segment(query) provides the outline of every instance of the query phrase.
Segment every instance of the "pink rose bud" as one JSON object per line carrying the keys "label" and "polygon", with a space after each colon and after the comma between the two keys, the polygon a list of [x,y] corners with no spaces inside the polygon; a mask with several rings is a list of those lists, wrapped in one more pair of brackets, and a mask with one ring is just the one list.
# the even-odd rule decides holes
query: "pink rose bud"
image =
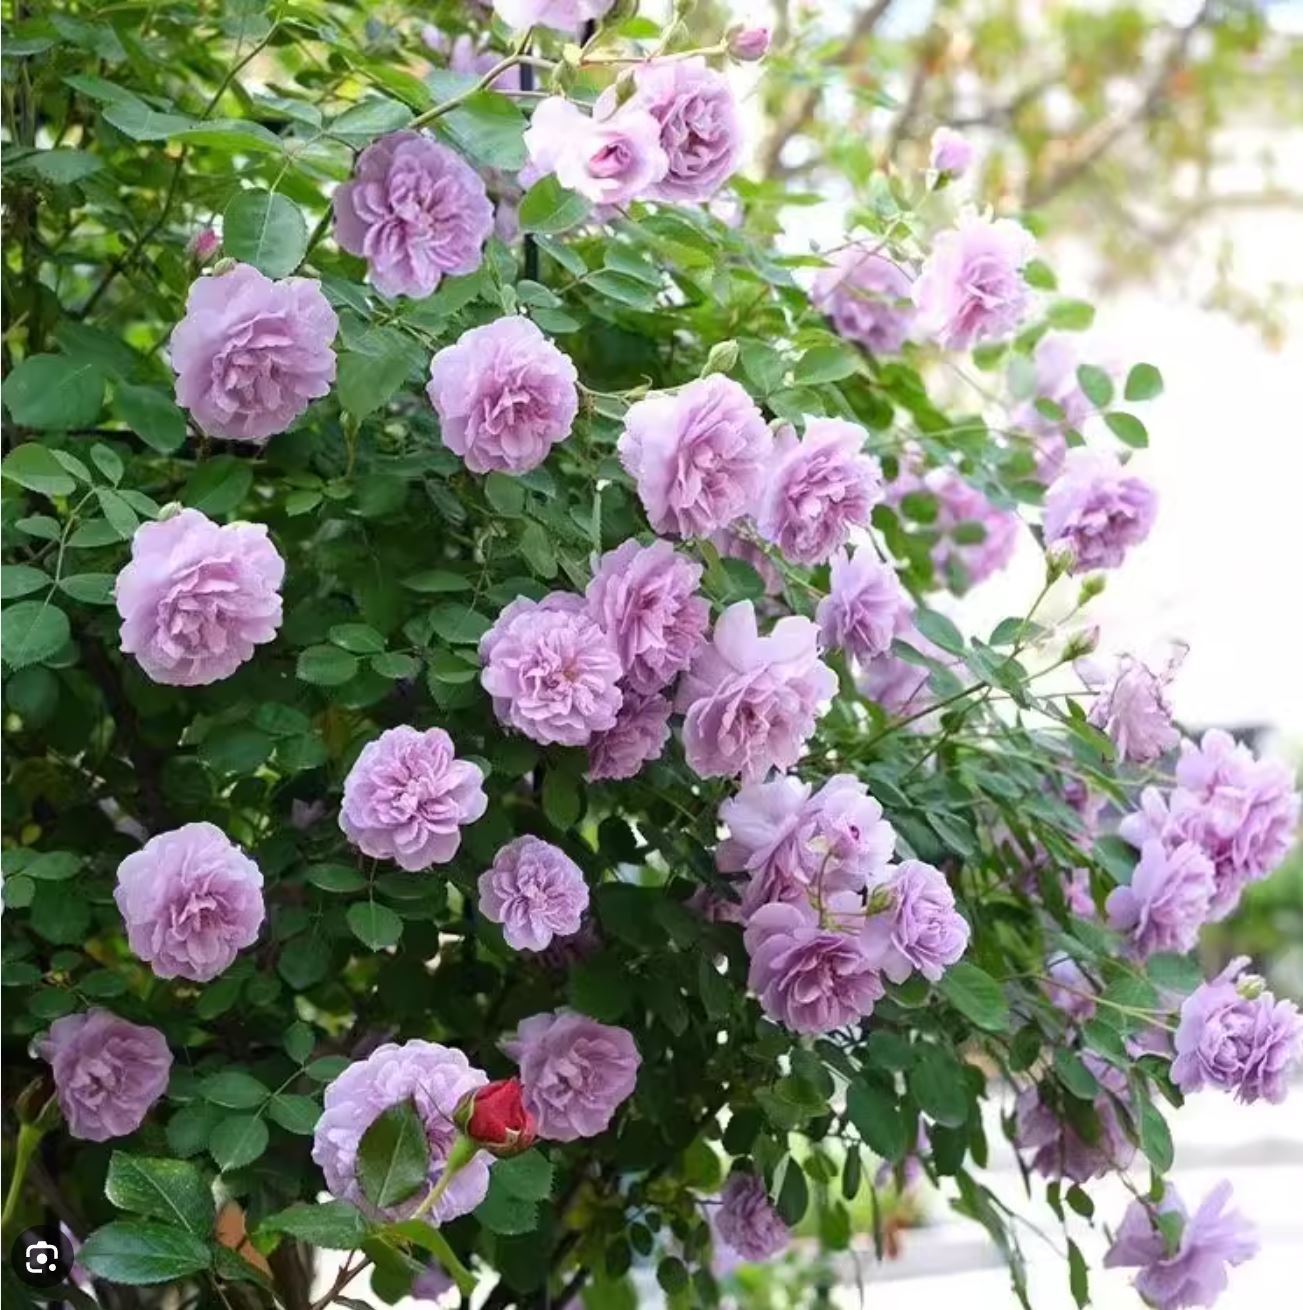
{"label": "pink rose bud", "polygon": [[728,36],[728,52],[734,59],[744,62],[759,61],[768,51],[771,38],[769,29],[765,27],[738,28]]}
{"label": "pink rose bud", "polygon": [[214,229],[206,226],[194,235],[188,245],[188,252],[194,260],[200,263],[207,262],[216,252],[220,245],[220,240]]}

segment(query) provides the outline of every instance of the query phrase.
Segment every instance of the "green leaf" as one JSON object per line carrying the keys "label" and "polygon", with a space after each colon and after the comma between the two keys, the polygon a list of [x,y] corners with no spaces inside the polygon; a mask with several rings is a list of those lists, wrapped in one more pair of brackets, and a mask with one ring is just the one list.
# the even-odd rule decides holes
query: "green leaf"
{"label": "green leaf", "polygon": [[[28,441],[11,450],[0,465],[0,475],[28,489],[47,496],[69,496],[76,490],[77,483],[48,448],[35,441]],[[5,398],[8,402],[12,380],[5,383]]]}
{"label": "green leaf", "polygon": [[118,383],[114,389],[113,411],[147,445],[162,454],[171,454],[183,445],[186,435],[186,420],[184,414],[169,395],[160,388]]}
{"label": "green leaf", "polygon": [[66,614],[56,606],[45,601],[23,601],[4,610],[2,630],[0,634],[0,651],[6,664],[15,669],[43,662],[59,652],[70,640],[70,627]]}
{"label": "green leaf", "polygon": [[43,569],[33,566],[18,564],[0,565],[0,596],[5,600],[13,600],[44,589],[52,585],[52,579]]}
{"label": "green leaf", "polygon": [[402,580],[402,585],[418,593],[442,593],[468,591],[472,589],[472,580],[463,575],[442,570],[427,570],[407,577]]}
{"label": "green leaf", "polygon": [[403,926],[401,918],[385,905],[372,901],[354,903],[347,912],[347,922],[354,935],[371,950],[379,950],[396,945],[402,936]]}
{"label": "green leaf", "polygon": [[247,462],[228,455],[221,455],[207,460],[195,469],[182,491],[180,499],[184,505],[198,509],[210,517],[220,518],[236,509],[245,499],[253,485],[253,471]]}
{"label": "green leaf", "polygon": [[1008,1025],[1009,1007],[999,984],[982,969],[966,961],[960,961],[948,968],[936,986],[951,1004],[976,1025],[989,1031],[1003,1031]]}
{"label": "green leaf", "polygon": [[200,1084],[201,1095],[209,1102],[230,1109],[250,1109],[260,1106],[270,1094],[269,1089],[260,1081],[249,1074],[238,1070],[231,1070],[205,1077]]}
{"label": "green leaf", "polygon": [[64,355],[39,354],[26,358],[10,372],[3,389],[3,400],[15,423],[23,427],[45,430],[69,430],[94,426],[102,410],[105,376],[99,364],[84,358],[75,359]]}
{"label": "green leaf", "polygon": [[491,620],[464,605],[450,603],[441,606],[431,612],[429,618],[430,626],[434,633],[443,639],[454,644],[477,644],[492,624]]}
{"label": "green leaf", "polygon": [[366,880],[354,867],[332,863],[323,863],[310,866],[305,873],[306,880],[325,891],[344,893],[358,890],[366,885]]}
{"label": "green leaf", "polygon": [[364,1196],[377,1208],[388,1209],[408,1199],[426,1184],[429,1168],[429,1149],[424,1126],[413,1101],[409,1099],[390,1107],[375,1119],[362,1136],[358,1149],[357,1176]]}
{"label": "green leaf", "polygon": [[629,973],[613,955],[599,954],[582,961],[572,969],[569,979],[568,994],[571,1004],[579,1011],[602,1022],[614,1022],[626,1011],[632,999]]}
{"label": "green leaf", "polygon": [[909,1088],[920,1108],[935,1121],[946,1126],[957,1127],[967,1122],[970,1108],[966,1081],[963,1075],[963,1067],[950,1050],[934,1045],[919,1046],[915,1065],[906,1075]]}
{"label": "green leaf", "polygon": [[308,933],[293,938],[282,950],[277,960],[277,971],[291,987],[301,991],[313,986],[324,978],[331,965],[331,952],[327,943],[314,934]]}
{"label": "green leaf", "polygon": [[406,381],[411,370],[411,362],[400,337],[396,348],[375,353],[352,349],[341,352],[338,363],[337,392],[341,406],[358,418],[366,417],[384,405]]}
{"label": "green leaf", "polygon": [[788,1156],[778,1194],[774,1204],[778,1215],[790,1226],[796,1226],[804,1216],[809,1204],[809,1190],[805,1174],[798,1161],[794,1157]]}
{"label": "green leaf", "polygon": [[585,285],[605,297],[637,310],[648,313],[655,312],[657,305],[656,296],[644,283],[626,274],[605,270],[587,276]]}
{"label": "green leaf", "polygon": [[90,1234],[77,1252],[77,1263],[98,1279],[128,1285],[145,1285],[170,1282],[207,1269],[212,1259],[209,1244],[184,1229],[161,1223],[143,1220],[124,1220],[109,1223]]}
{"label": "green leaf", "polygon": [[354,654],[375,654],[384,650],[385,642],[383,635],[368,625],[357,623],[333,625],[329,632],[330,642]]}
{"label": "green leaf", "polygon": [[284,1093],[277,1093],[270,1102],[267,1113],[272,1120],[287,1131],[299,1135],[311,1135],[321,1114],[321,1107],[313,1098],[303,1095]]}
{"label": "green leaf", "polygon": [[474,1216],[484,1228],[491,1232],[505,1236],[520,1235],[531,1232],[538,1226],[538,1207],[535,1201],[512,1193],[497,1177],[496,1166],[490,1174],[489,1190],[484,1200],[474,1211]]}
{"label": "green leaf", "polygon": [[1081,1308],[1090,1302],[1089,1281],[1089,1271],[1086,1261],[1076,1243],[1069,1239],[1067,1240],[1070,1290],[1076,1305]]}
{"label": "green leaf", "polygon": [[553,1183],[553,1166],[539,1149],[533,1149],[516,1156],[503,1159],[494,1164],[493,1175],[511,1195],[530,1201],[544,1201],[550,1197]]}
{"label": "green leaf", "polygon": [[1094,307],[1086,302],[1078,300],[1059,300],[1050,305],[1047,314],[1047,320],[1054,327],[1070,331],[1084,331],[1092,325],[1095,315]]}
{"label": "green leaf", "polygon": [[222,236],[224,252],[231,257],[249,263],[270,278],[283,278],[293,273],[303,258],[307,247],[308,233],[301,209],[280,193],[251,189],[237,192],[224,211]]}
{"label": "green leaf", "polygon": [[658,1284],[668,1296],[674,1297],[685,1292],[689,1286],[689,1275],[687,1267],[682,1260],[675,1256],[665,1256],[658,1262],[656,1274]]}
{"label": "green leaf", "polygon": [[1098,408],[1103,409],[1111,403],[1114,393],[1113,380],[1105,370],[1091,364],[1083,364],[1077,368],[1076,373],[1079,386],[1088,399]]}
{"label": "green leaf", "polygon": [[268,1129],[260,1117],[251,1115],[230,1116],[216,1125],[209,1136],[208,1151],[222,1170],[240,1168],[251,1163],[260,1157],[266,1149],[269,1139]]}
{"label": "green leaf", "polygon": [[1099,1083],[1076,1052],[1069,1048],[1060,1046],[1056,1049],[1053,1060],[1053,1066],[1058,1079],[1075,1096],[1082,1100],[1093,1101],[1100,1093]]}
{"label": "green leaf", "polygon": [[349,681],[357,674],[359,663],[356,656],[334,645],[321,644],[308,647],[300,652],[296,665],[296,676],[301,681],[322,686],[339,686]]}
{"label": "green leaf", "polygon": [[894,1161],[901,1159],[907,1148],[906,1129],[894,1096],[875,1082],[857,1080],[848,1087],[846,1095],[846,1108],[848,1117],[866,1144],[877,1154],[887,1160]]}
{"label": "green leaf", "polygon": [[1146,448],[1149,443],[1147,430],[1142,421],[1127,412],[1115,411],[1104,415],[1105,423],[1117,438],[1126,445],[1133,448]]}
{"label": "green leaf", "polygon": [[555,769],[548,769],[544,776],[542,792],[542,804],[545,816],[558,830],[567,831],[577,823],[583,811],[583,804],[580,785],[575,775]]}
{"label": "green leaf", "polygon": [[23,159],[17,167],[26,172],[33,172],[43,180],[55,186],[71,185],[99,171],[103,166],[103,161],[97,156],[88,152],[69,148],[56,148],[37,152]]}
{"label": "green leaf", "polygon": [[101,487],[96,489],[96,497],[105,518],[121,539],[128,540],[133,536],[140,522],[130,503],[118,492],[108,488]]}
{"label": "green leaf", "polygon": [[1153,1166],[1161,1174],[1165,1174],[1171,1167],[1174,1157],[1173,1145],[1169,1127],[1162,1114],[1147,1095],[1132,1098],[1138,1111],[1140,1147]]}
{"label": "green leaf", "polygon": [[1129,402],[1142,402],[1153,399],[1162,393],[1164,385],[1161,373],[1155,366],[1147,363],[1138,363],[1130,371],[1125,382],[1124,397]]}
{"label": "green leaf", "polygon": [[506,96],[490,91],[480,91],[439,120],[441,127],[473,162],[481,166],[514,172],[523,167],[527,157],[523,136],[526,123],[521,111]]}
{"label": "green leaf", "polygon": [[577,225],[587,216],[590,206],[585,198],[561,186],[554,174],[548,174],[529,188],[521,200],[518,217],[522,232],[529,233],[557,234]]}
{"label": "green leaf", "polygon": [[378,137],[403,128],[413,116],[410,110],[395,100],[378,96],[362,100],[336,117],[328,126],[329,135],[341,138],[351,145],[361,147]]}
{"label": "green leaf", "polygon": [[793,377],[796,386],[809,386],[841,380],[858,372],[861,362],[858,352],[849,347],[837,344],[818,345],[804,352],[793,368]]}
{"label": "green leaf", "polygon": [[942,649],[953,654],[963,654],[965,647],[963,635],[951,620],[935,611],[927,609],[919,609],[915,615],[915,625],[920,633]]}
{"label": "green leaf", "polygon": [[134,141],[163,140],[196,125],[196,120],[182,115],[161,112],[153,109],[133,97],[110,105],[103,113],[105,120]]}
{"label": "green leaf", "polygon": [[68,576],[63,578],[60,583],[60,590],[75,600],[85,604],[100,605],[108,605],[113,603],[116,574],[88,573]]}
{"label": "green leaf", "polygon": [[118,1208],[177,1225],[202,1239],[212,1233],[215,1211],[211,1189],[196,1166],[179,1160],[136,1156],[116,1151],[112,1155],[105,1185],[105,1196]]}
{"label": "green leaf", "polygon": [[335,1250],[351,1250],[357,1248],[371,1235],[372,1227],[363,1215],[353,1206],[343,1201],[335,1200],[313,1205],[299,1203],[265,1218],[258,1226],[258,1233],[283,1233],[316,1247]]}

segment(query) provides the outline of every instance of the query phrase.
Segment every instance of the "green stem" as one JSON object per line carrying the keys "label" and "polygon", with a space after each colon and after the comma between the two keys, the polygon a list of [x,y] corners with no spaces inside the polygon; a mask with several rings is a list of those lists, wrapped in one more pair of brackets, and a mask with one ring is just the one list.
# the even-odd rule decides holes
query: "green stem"
{"label": "green stem", "polygon": [[409,130],[418,129],[453,110],[480,92],[490,88],[500,75],[521,63],[533,31],[532,27],[524,32],[511,53],[491,68],[470,87],[416,116],[408,125]]}
{"label": "green stem", "polygon": [[11,1227],[17,1212],[30,1163],[44,1134],[44,1130],[31,1123],[21,1123],[15,1145],[13,1168],[0,1219],[0,1230],[4,1235],[3,1239],[7,1246]]}

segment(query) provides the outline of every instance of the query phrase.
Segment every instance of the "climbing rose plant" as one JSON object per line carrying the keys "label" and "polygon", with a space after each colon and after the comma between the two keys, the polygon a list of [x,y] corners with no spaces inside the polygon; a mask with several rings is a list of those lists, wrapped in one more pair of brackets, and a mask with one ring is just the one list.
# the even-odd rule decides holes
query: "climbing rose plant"
{"label": "climbing rose plant", "polygon": [[[772,1260],[803,1234],[831,1252],[856,1242],[850,1201],[925,1172],[998,1243],[1025,1304],[1022,1234],[982,1171],[997,1122],[1064,1223],[1072,1293],[1089,1297],[1076,1225],[1100,1223],[1152,1306],[1206,1304],[1255,1243],[1224,1187],[1187,1205],[1163,1179],[1174,1157],[1163,1109],[1194,1093],[1279,1102],[1303,1048],[1300,1015],[1237,962],[1206,981],[1188,952],[1287,852],[1300,812],[1292,777],[1219,732],[1185,740],[1167,699],[1178,665],[1096,667],[1089,604],[1153,525],[1158,498],[1127,464],[1162,378],[1150,364],[1106,371],[1077,355],[1091,307],[1060,293],[1024,216],[981,213],[956,201],[972,150],[944,124],[925,175],[879,173],[836,249],[781,255],[778,210],[809,199],[748,181],[736,66],[766,57],[767,32],[664,29],[609,0],[450,4],[396,27],[361,5],[66,6],[6,25],[4,598],[6,1235],[53,1220],[78,1247],[72,1300],[325,1306],[483,1287],[488,1305],[625,1304],[630,1267],[649,1264],[674,1306],[716,1303],[732,1262]],[[1033,540],[1045,550],[1044,588],[990,633],[962,632],[955,603]],[[1126,1214],[1096,1215],[1086,1184],[1127,1170],[1135,1198]]]}

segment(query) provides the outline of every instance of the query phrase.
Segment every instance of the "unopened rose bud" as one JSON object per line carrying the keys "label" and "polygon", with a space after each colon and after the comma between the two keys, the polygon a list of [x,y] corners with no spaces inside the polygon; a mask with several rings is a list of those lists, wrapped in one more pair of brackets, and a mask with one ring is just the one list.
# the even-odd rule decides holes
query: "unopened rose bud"
{"label": "unopened rose bud", "polygon": [[1237,993],[1246,1000],[1255,1000],[1264,992],[1266,986],[1265,981],[1260,975],[1244,975],[1239,980],[1236,986]]}
{"label": "unopened rose bud", "polygon": [[215,254],[220,245],[220,240],[214,229],[206,226],[194,235],[188,245],[188,253],[197,263],[205,263]]}
{"label": "unopened rose bud", "polygon": [[1079,605],[1084,605],[1104,591],[1106,584],[1106,577],[1102,574],[1095,574],[1087,577],[1081,584],[1078,601]]}
{"label": "unopened rose bud", "polygon": [[521,1081],[514,1077],[489,1083],[466,1094],[455,1109],[452,1119],[472,1143],[498,1157],[514,1156],[528,1150],[536,1140],[536,1126],[534,1118],[523,1106]]}
{"label": "unopened rose bud", "polygon": [[1077,660],[1089,655],[1097,649],[1099,643],[1100,631],[1097,625],[1092,626],[1070,636],[1066,641],[1063,654],[1065,660]]}
{"label": "unopened rose bud", "polygon": [[1052,583],[1072,570],[1075,560],[1075,553],[1070,545],[1063,543],[1059,543],[1047,548],[1045,552],[1046,572],[1047,583]]}
{"label": "unopened rose bud", "polygon": [[736,60],[743,62],[752,62],[760,60],[768,51],[771,39],[769,29],[765,27],[739,27],[730,32],[727,39],[729,55]]}
{"label": "unopened rose bud", "polygon": [[717,343],[711,348],[702,371],[703,377],[713,373],[727,373],[736,365],[739,355],[739,345],[734,339]]}
{"label": "unopened rose bud", "polygon": [[961,133],[947,126],[941,126],[936,129],[931,139],[930,166],[938,173],[953,178],[962,175],[970,166],[973,155],[973,147]]}

